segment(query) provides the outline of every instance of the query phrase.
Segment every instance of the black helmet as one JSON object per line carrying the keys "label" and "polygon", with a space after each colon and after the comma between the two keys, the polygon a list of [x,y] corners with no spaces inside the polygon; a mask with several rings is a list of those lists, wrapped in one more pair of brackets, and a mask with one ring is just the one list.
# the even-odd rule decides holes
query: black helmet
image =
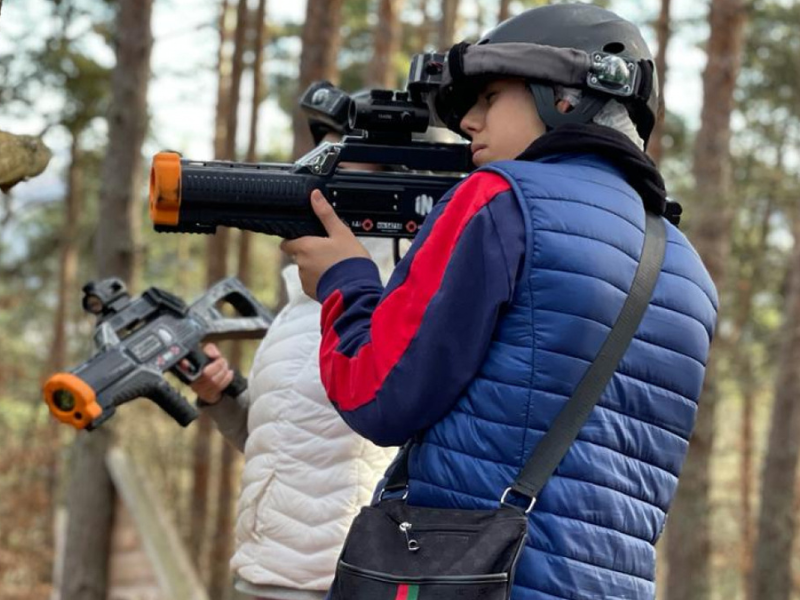
{"label": "black helmet", "polygon": [[[477,94],[487,81],[501,77],[523,76],[528,80],[541,118],[549,129],[564,123],[589,123],[609,100],[615,99],[626,107],[641,137],[647,141],[654,126],[658,108],[658,87],[652,55],[637,27],[612,12],[593,5],[576,3],[552,5],[531,9],[501,23],[474,45],[458,44],[450,50],[447,62],[450,80],[446,79],[436,99],[437,112],[448,127],[462,134],[459,123],[477,98]],[[556,109],[553,84],[582,88],[583,100],[569,113],[561,113]],[[470,55],[476,58],[470,66]]]}

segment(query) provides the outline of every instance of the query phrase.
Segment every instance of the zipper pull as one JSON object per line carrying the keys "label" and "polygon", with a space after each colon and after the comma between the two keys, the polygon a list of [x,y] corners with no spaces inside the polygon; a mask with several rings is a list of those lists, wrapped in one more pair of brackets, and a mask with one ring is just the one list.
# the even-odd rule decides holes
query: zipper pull
{"label": "zipper pull", "polygon": [[407,541],[407,547],[410,552],[415,552],[419,550],[420,546],[417,540],[410,537],[409,531],[412,529],[412,523],[404,522],[399,525],[400,532],[401,531],[404,533]]}

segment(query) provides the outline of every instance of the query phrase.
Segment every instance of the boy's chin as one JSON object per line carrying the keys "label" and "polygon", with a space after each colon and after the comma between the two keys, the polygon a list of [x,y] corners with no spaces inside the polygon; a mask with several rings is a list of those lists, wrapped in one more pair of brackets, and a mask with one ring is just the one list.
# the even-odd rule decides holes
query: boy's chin
{"label": "boy's chin", "polygon": [[494,160],[491,156],[488,155],[487,151],[484,149],[479,151],[473,155],[473,163],[477,167],[481,167],[486,165]]}

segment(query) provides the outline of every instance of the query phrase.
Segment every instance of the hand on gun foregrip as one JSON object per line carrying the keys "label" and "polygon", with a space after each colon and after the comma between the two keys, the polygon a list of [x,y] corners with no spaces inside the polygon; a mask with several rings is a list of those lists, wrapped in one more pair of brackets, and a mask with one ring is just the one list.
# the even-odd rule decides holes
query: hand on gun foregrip
{"label": "hand on gun foregrip", "polygon": [[314,212],[326,230],[328,237],[307,236],[292,240],[284,240],[281,244],[281,250],[292,257],[298,265],[303,290],[310,297],[316,299],[317,284],[323,273],[335,264],[349,258],[360,257],[370,258],[369,253],[357,239],[348,226],[342,222],[331,205],[319,190],[314,190],[311,195],[311,202]]}
{"label": "hand on gun foregrip", "polygon": [[230,367],[227,360],[222,356],[216,344],[208,343],[202,348],[211,361],[205,366],[200,377],[193,382],[190,387],[197,395],[203,401],[210,404],[215,404],[220,400],[223,392],[233,381],[234,377],[234,372]]}

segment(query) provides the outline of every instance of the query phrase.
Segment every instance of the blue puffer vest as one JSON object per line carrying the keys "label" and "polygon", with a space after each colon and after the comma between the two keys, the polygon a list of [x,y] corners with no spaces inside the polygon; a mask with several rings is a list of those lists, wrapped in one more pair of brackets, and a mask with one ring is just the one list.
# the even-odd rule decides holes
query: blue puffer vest
{"label": "blue puffer vest", "polygon": [[[641,199],[610,165],[592,156],[561,156],[538,162],[503,161],[487,167],[508,179],[521,205],[526,227],[527,257],[517,281],[514,300],[501,317],[481,370],[448,416],[430,429],[411,453],[409,503],[417,505],[468,508],[494,508],[566,401],[607,337],[629,290],[643,245],[644,213]],[[655,543],[661,533],[688,447],[716,317],[717,293],[695,250],[676,228],[668,224],[666,257],[652,300],[641,325],[618,370],[566,458],[544,490],[529,518],[529,536],[516,575],[512,600],[655,599]]]}

